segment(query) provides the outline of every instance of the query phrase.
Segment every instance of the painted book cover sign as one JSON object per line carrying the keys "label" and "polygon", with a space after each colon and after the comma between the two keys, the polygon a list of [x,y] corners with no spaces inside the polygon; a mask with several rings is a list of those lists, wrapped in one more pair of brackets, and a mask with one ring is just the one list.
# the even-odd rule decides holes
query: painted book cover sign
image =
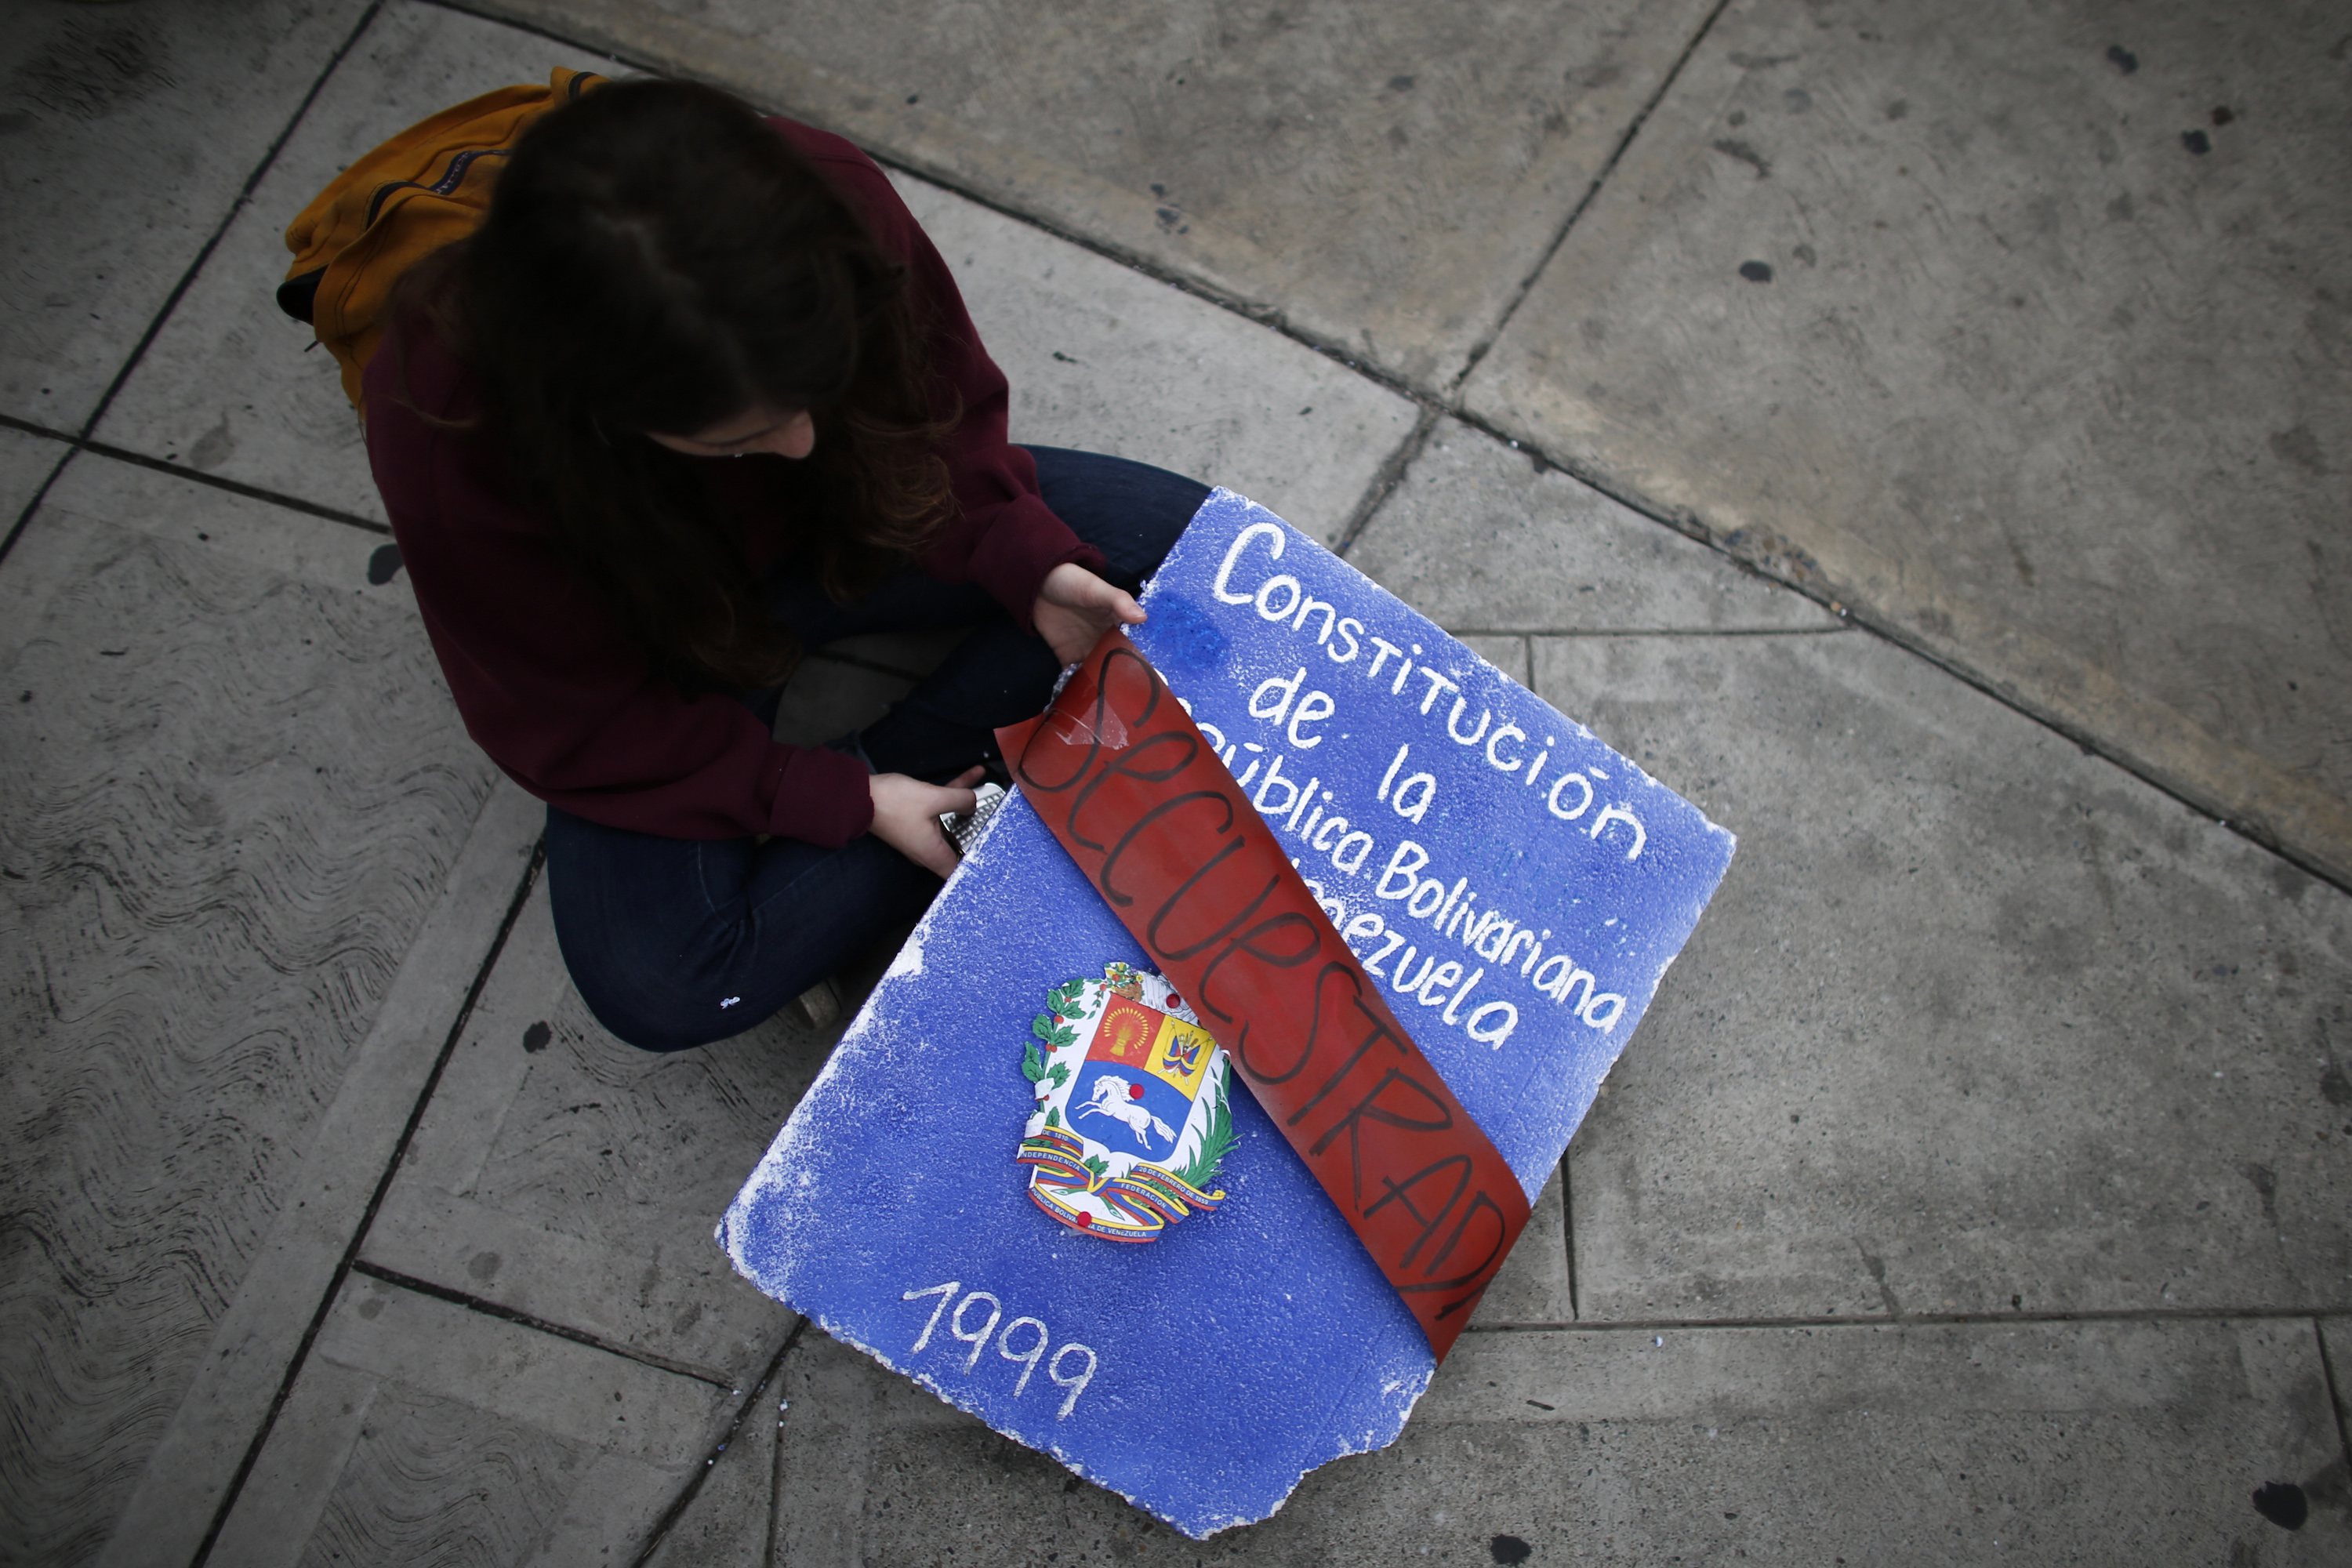
{"label": "painted book cover sign", "polygon": [[[745,1276],[840,1339],[1195,1537],[1267,1517],[1316,1466],[1392,1442],[1435,1369],[1430,1339],[1209,1034],[1017,789],[927,914],[724,1218],[719,1238]],[[1237,495],[1220,489],[1203,506],[1142,599],[1150,619],[1132,631],[1415,1043],[1532,1197],[1539,1191],[1727,867],[1733,840],[1692,805],[1307,537]]]}

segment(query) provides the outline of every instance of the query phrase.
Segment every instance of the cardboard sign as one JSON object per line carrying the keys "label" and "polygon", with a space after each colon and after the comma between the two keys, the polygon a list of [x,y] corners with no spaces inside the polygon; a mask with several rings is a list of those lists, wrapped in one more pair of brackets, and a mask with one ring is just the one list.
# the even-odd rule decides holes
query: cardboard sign
{"label": "cardboard sign", "polygon": [[[1195,1537],[1266,1517],[1317,1465],[1392,1442],[1436,1365],[1430,1341],[1320,1183],[1248,1089],[1192,1052],[1202,998],[1171,986],[1019,789],[946,887],[725,1216],[719,1237],[742,1273],[840,1339]],[[1132,631],[1402,1024],[1531,1198],[1539,1190],[1728,864],[1733,840],[1696,809],[1322,548],[1243,498],[1220,490],[1206,502],[1142,599],[1150,620]]]}

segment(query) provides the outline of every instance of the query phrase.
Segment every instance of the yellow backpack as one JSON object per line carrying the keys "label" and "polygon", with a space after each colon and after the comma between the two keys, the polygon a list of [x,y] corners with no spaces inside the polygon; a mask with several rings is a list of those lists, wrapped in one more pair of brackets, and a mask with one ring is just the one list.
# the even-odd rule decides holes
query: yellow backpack
{"label": "yellow backpack", "polygon": [[387,304],[394,285],[415,261],[470,234],[481,220],[499,171],[520,133],[549,110],[604,83],[597,75],[557,68],[546,86],[518,85],[482,95],[422,121],[363,155],[318,195],[287,229],[286,242],[295,258],[276,297],[287,314],[310,325],[341,366],[343,390],[363,416],[362,377],[383,334]]}

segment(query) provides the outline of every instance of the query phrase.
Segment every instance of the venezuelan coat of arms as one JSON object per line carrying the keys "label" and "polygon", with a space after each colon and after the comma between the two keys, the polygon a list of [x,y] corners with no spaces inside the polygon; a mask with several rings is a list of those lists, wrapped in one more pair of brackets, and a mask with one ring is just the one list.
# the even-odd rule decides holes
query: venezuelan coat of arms
{"label": "venezuelan coat of arms", "polygon": [[1231,1071],[1225,1055],[1161,975],[1113,962],[1100,978],[1076,978],[1054,988],[1033,1022],[1022,1065],[1035,1098],[1016,1163],[1031,1167],[1029,1194],[1041,1209],[1066,1226],[1108,1239],[1146,1243],[1191,1213],[1213,1211],[1226,1195],[1213,1184],[1234,1137],[1229,1104]]}

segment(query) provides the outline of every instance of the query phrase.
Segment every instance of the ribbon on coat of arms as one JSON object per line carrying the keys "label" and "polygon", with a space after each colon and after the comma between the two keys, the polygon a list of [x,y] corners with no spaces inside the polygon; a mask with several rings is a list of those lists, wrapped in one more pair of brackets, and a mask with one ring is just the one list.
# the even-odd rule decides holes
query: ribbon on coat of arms
{"label": "ribbon on coat of arms", "polygon": [[1514,1173],[1393,1015],[1234,778],[1146,657],[1114,628],[1076,666],[1044,716],[996,731],[1010,769],[1041,819],[1189,1005],[1349,1223],[1443,1360],[1528,1219],[1529,1203]]}

